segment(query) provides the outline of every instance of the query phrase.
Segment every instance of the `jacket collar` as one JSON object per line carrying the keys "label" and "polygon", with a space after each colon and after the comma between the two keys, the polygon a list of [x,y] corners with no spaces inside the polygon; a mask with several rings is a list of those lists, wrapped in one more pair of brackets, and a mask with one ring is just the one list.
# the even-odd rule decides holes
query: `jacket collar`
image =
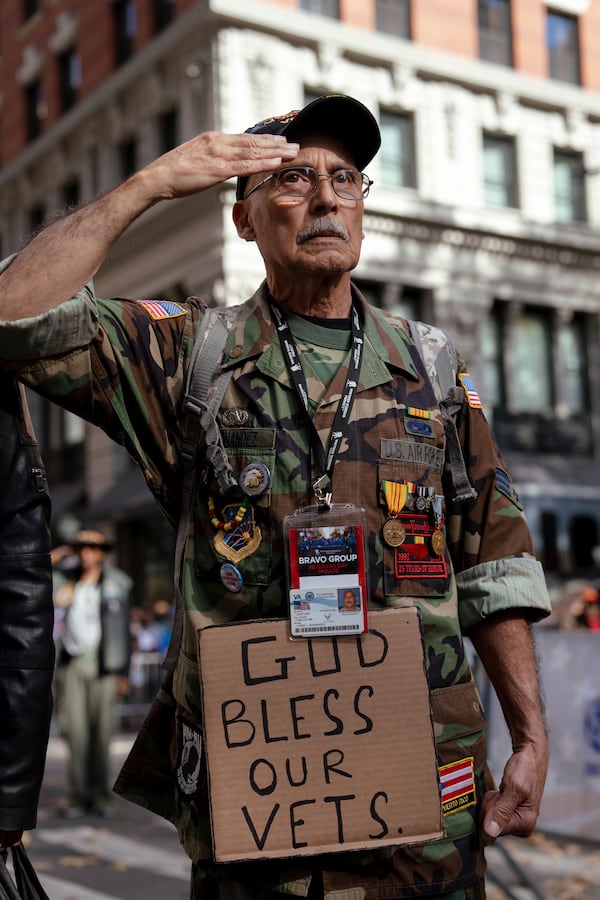
{"label": "jacket collar", "polygon": [[[417,351],[407,328],[403,327],[402,320],[392,318],[380,310],[370,306],[354,285],[352,285],[353,295],[359,304],[364,324],[365,346],[360,381],[362,390],[390,381],[392,371],[399,370],[412,380],[417,381],[419,376],[413,360]],[[242,305],[226,344],[223,365],[225,369],[244,366],[247,361],[255,360],[256,368],[275,379],[286,381],[286,364],[280,349],[279,339],[270,313],[267,284],[263,282],[253,296]]]}

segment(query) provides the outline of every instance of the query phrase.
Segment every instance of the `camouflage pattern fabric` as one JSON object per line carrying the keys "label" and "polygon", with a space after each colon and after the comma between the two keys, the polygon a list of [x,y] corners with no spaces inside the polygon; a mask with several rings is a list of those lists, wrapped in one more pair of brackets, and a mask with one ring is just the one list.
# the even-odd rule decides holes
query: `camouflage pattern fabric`
{"label": "camouflage pattern fabric", "polygon": [[[457,504],[453,496],[441,411],[406,323],[369,307],[356,291],[364,322],[364,355],[357,395],[334,472],[334,502],[362,505],[367,515],[367,546],[371,607],[419,605],[422,617],[439,765],[473,757],[479,799],[485,790],[485,724],[463,644],[462,632],[492,612],[516,607],[534,619],[549,613],[549,603],[541,569],[534,559],[524,516],[482,410],[470,404],[461,385],[455,391],[456,425],[475,499]],[[309,451],[306,416],[287,370],[271,318],[264,285],[240,310],[226,345],[223,364],[232,374],[217,420],[235,473],[251,462],[262,461],[271,472],[271,488],[252,502],[248,516],[262,538],[253,553],[236,564],[244,577],[242,590],[233,594],[222,585],[219,574],[224,558],[215,550],[215,531],[207,508],[211,496],[220,516],[228,505],[242,502],[241,491],[221,498],[200,450],[183,570],[183,592],[186,610],[182,645],[174,674],[169,674],[117,782],[117,792],[176,823],[184,848],[195,864],[196,875],[250,883],[258,889],[306,895],[313,870],[322,873],[325,893],[350,898],[433,896],[462,890],[483,876],[484,862],[475,806],[446,815],[447,839],[424,846],[220,866],[212,865],[205,770],[190,784],[182,750],[200,752],[201,719],[196,638],[197,628],[237,620],[286,615],[281,521],[295,509],[311,504],[310,486],[317,476]],[[180,405],[195,334],[203,314],[203,303],[193,297],[182,305],[98,299],[99,329],[92,343],[54,359],[15,365],[32,388],[96,424],[131,452],[168,519],[176,526],[182,477]],[[388,516],[382,483],[412,483],[442,501],[448,549],[434,560],[429,550],[413,564],[409,579],[395,550],[382,541],[382,527]],[[346,379],[344,363],[325,386],[320,379],[338,363],[344,346],[330,346],[326,335],[312,325],[309,337],[294,323],[296,341],[320,345],[306,370],[312,420],[325,447]],[[26,342],[27,322],[0,326],[0,343]],[[90,320],[91,287],[78,297],[82,319]],[[36,325],[36,346],[40,345],[40,322]]]}

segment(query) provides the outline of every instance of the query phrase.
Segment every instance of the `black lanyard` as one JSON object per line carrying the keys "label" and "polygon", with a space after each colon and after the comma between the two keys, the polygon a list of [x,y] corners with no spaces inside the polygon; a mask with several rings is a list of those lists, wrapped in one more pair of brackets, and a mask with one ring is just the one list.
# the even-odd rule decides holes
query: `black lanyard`
{"label": "black lanyard", "polygon": [[346,382],[335,417],[326,454],[311,416],[307,384],[296,344],[287,320],[283,312],[274,299],[269,297],[272,316],[276,326],[282,350],[288,369],[296,390],[310,423],[310,445],[320,477],[311,485],[320,509],[328,509],[331,501],[333,471],[341,443],[345,433],[357,391],[364,346],[364,330],[357,304],[353,300],[351,314],[351,351]]}

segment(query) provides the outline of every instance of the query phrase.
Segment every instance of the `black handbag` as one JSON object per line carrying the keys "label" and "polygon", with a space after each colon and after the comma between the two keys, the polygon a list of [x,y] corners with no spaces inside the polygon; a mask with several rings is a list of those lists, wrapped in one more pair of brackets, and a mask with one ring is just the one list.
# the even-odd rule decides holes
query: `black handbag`
{"label": "black handbag", "polygon": [[14,881],[6,863],[6,853],[0,854],[0,900],[50,900],[42,886],[31,862],[22,843],[11,848],[14,876]]}

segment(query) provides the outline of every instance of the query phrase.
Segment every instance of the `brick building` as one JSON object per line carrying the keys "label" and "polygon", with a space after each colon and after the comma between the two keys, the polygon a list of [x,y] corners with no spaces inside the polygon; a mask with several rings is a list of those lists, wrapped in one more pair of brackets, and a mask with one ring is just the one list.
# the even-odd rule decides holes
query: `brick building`
{"label": "brick building", "polygon": [[[355,280],[375,304],[440,324],[455,337],[474,374],[486,409],[517,480],[540,555],[550,573],[581,573],[591,566],[591,549],[600,542],[600,391],[597,281],[600,263],[600,0],[211,0],[1,0],[0,15],[0,240],[3,256],[15,251],[48,216],[74,203],[90,200],[166,149],[202,130],[239,131],[268,114],[282,113],[325,91],[349,92],[366,103],[380,120],[384,147],[368,171],[375,184],[366,205],[364,250]],[[142,296],[200,294],[215,303],[234,303],[247,297],[263,275],[256,248],[239,241],[230,222],[235,186],[229,183],[201,196],[155,206],[133,225],[111,253],[96,280],[99,295]],[[143,585],[167,576],[172,539],[125,456],[93,428],[33,400],[55,500],[57,527],[92,515],[117,531],[123,560]]]}

